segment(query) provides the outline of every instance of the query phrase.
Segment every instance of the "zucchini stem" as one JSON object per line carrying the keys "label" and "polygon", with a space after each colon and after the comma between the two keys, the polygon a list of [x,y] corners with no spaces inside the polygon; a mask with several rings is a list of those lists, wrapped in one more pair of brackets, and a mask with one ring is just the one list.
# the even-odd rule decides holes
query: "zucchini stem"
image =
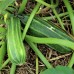
{"label": "zucchini stem", "polygon": [[22,13],[24,10],[27,3],[27,0],[22,0],[22,2],[18,11],[18,14]]}
{"label": "zucchini stem", "polygon": [[[67,0],[63,0],[64,3],[68,11],[70,18],[72,26],[72,33],[74,36],[74,15],[73,10],[71,6],[69,1]],[[71,59],[68,66],[71,67],[72,67],[74,63],[74,58],[73,60],[74,56],[74,51],[71,58]]]}
{"label": "zucchini stem", "polygon": [[71,48],[73,51],[74,49],[74,42],[68,40],[56,38],[51,38],[53,37],[49,38],[43,38],[37,37],[26,35],[26,38],[24,39],[28,39],[27,40],[35,43],[44,44],[56,44],[65,46]]}
{"label": "zucchini stem", "polygon": [[0,69],[0,70],[6,66],[10,60],[9,57],[3,64]]}
{"label": "zucchini stem", "polygon": [[25,39],[30,46],[36,54],[37,56],[38,54],[38,56],[43,62],[46,66],[48,68],[52,68],[52,66],[51,65],[43,55],[35,45],[35,44],[26,39]]}
{"label": "zucchini stem", "polygon": [[38,62],[38,56],[36,56],[36,74],[38,74],[38,65],[39,67]]}
{"label": "zucchini stem", "polygon": [[10,74],[15,74],[16,66],[16,65],[12,63],[11,70],[10,69]]}
{"label": "zucchini stem", "polygon": [[[53,18],[57,18],[55,15],[54,16],[50,16],[49,18],[49,16],[45,17],[41,17],[42,19],[47,20],[52,20]],[[68,15],[68,12],[66,12],[58,14],[59,17],[62,17]],[[73,12],[74,12],[74,11],[73,10]]]}
{"label": "zucchini stem", "polygon": [[74,53],[73,53],[70,61],[69,62],[68,67],[72,68],[72,67],[74,63]]}
{"label": "zucchini stem", "polygon": [[63,30],[64,29],[65,31],[64,23],[63,23],[58,15],[58,14],[55,9],[56,8],[52,8],[53,11],[60,24]]}
{"label": "zucchini stem", "polygon": [[23,34],[22,39],[24,40],[26,34],[31,22],[36,13],[39,8],[41,4],[39,3],[37,3],[37,4],[33,10],[29,18],[23,31]]}
{"label": "zucchini stem", "polygon": [[71,6],[69,1],[67,0],[63,0],[64,3],[68,11],[70,18],[72,26],[72,32],[74,36],[74,15],[73,10]]}
{"label": "zucchini stem", "polygon": [[47,3],[42,0],[35,0],[38,2],[50,8],[51,7],[53,7],[51,5]]}
{"label": "zucchini stem", "polygon": [[[56,10],[54,6],[53,9],[52,7],[53,12],[58,20],[63,30],[64,29],[65,31],[64,23],[63,23],[58,15],[57,11]],[[51,0],[51,4],[54,5],[53,0]],[[59,1],[57,0],[57,3],[59,3]],[[58,5],[59,4],[57,4],[57,5]]]}
{"label": "zucchini stem", "polygon": [[35,0],[40,3],[41,3],[41,4],[46,6],[50,8],[57,7],[58,6],[58,2],[60,1],[56,0],[56,4],[52,5],[53,4],[49,4],[45,2],[42,0]]}

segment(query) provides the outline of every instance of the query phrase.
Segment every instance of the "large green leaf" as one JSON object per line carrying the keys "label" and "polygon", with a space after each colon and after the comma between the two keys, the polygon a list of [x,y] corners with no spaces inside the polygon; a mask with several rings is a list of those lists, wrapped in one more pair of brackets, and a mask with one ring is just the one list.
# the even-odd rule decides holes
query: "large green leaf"
{"label": "large green leaf", "polygon": [[39,74],[74,74],[74,70],[66,66],[58,66],[55,68],[47,69],[44,71]]}
{"label": "large green leaf", "polygon": [[0,14],[12,3],[16,0],[3,0],[1,1],[0,2]]}

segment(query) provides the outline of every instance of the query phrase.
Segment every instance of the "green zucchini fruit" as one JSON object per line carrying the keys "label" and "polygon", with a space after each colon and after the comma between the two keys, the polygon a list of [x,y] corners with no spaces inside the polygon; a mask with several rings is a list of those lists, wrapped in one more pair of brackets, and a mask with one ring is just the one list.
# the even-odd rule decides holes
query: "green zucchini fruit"
{"label": "green zucchini fruit", "polygon": [[[40,18],[35,17],[32,21],[29,29],[28,32],[30,35],[40,37],[50,37],[55,38],[66,39],[72,41],[74,41],[72,37],[70,37],[68,33],[67,33],[63,30],[60,28],[56,26],[55,25],[55,24],[50,21],[51,22],[48,22]],[[46,44],[46,45],[55,50],[61,53],[67,53],[71,51],[71,49],[64,46],[62,46],[54,44]],[[23,24],[24,22],[24,25],[27,21],[29,16],[25,16],[22,18],[23,17],[19,17],[21,20]]]}
{"label": "green zucchini fruit", "polygon": [[8,29],[7,34],[7,44],[8,56],[11,62],[17,65],[19,65],[25,63],[26,58],[26,54],[25,47],[24,47],[22,38],[21,33],[20,24],[20,20],[19,19],[15,17],[11,17],[9,21],[8,19],[7,22],[6,21]]}

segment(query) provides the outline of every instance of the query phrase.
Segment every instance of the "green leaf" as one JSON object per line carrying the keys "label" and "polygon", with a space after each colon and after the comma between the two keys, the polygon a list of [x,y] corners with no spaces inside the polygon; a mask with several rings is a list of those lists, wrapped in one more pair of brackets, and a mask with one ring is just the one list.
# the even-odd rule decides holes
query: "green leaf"
{"label": "green leaf", "polygon": [[0,33],[2,33],[6,31],[6,29],[2,27],[0,27]]}
{"label": "green leaf", "polygon": [[4,0],[0,2],[0,13],[2,13],[9,5],[15,1],[16,0]]}
{"label": "green leaf", "polygon": [[6,34],[6,28],[4,27],[0,27],[0,39],[1,39],[5,38]]}
{"label": "green leaf", "polygon": [[0,69],[3,63],[4,57],[6,53],[6,42],[2,41],[2,43],[0,40]]}
{"label": "green leaf", "polygon": [[56,66],[56,68],[47,69],[44,71],[39,74],[74,74],[74,70],[66,66]]}
{"label": "green leaf", "polygon": [[4,58],[6,51],[6,43],[5,39],[6,33],[6,28],[5,28],[1,26],[0,27],[0,69],[3,63]]}

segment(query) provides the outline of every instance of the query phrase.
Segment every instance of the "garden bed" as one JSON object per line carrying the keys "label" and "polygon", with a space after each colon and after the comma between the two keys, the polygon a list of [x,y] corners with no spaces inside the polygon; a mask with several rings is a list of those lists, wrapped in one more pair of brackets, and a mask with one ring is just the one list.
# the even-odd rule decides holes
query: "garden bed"
{"label": "garden bed", "polygon": [[[72,8],[72,12],[74,8],[74,2],[73,0],[67,0],[66,2],[63,0],[56,0],[55,2],[55,0],[51,1],[45,0],[45,2],[37,0],[36,1],[34,0],[28,0],[26,4],[26,6],[24,6],[24,11],[22,6],[22,9],[20,6],[23,0],[21,1],[22,0],[18,0],[14,2],[14,0],[12,0],[13,2],[11,6],[9,7],[13,7],[15,9],[6,9],[5,7],[5,9],[8,13],[8,15],[4,13],[2,13],[0,19],[5,21],[1,23],[0,27],[2,27],[6,29],[6,33],[4,30],[4,32],[6,36],[7,38],[5,40],[7,46],[7,43],[8,45],[7,40],[12,37],[10,37],[8,39],[8,35],[6,35],[8,32],[7,33],[8,26],[5,24],[10,24],[6,21],[9,21],[9,18],[14,21],[15,18],[14,17],[18,17],[20,19],[22,26],[21,24],[21,29],[23,36],[23,40],[22,44],[23,43],[25,48],[26,48],[24,52],[26,53],[26,59],[25,64],[24,62],[21,66],[20,64],[16,66],[15,74],[39,74],[41,72],[46,70],[47,68],[48,70],[47,64],[42,60],[44,59],[41,59],[40,55],[36,54],[39,52],[36,52],[33,48],[33,47],[29,46],[31,45],[34,46],[31,43],[31,42],[33,43],[34,42],[36,46],[39,50],[45,57],[48,61],[48,62],[46,60],[47,63],[50,63],[49,66],[50,66],[51,69],[51,67],[50,64],[51,64],[54,68],[59,65],[63,66],[67,66],[73,69],[72,67],[74,63],[73,64],[73,60],[72,58],[73,56],[74,58],[72,49],[74,46],[69,45],[69,47],[66,43],[65,47],[66,46],[71,48],[71,50],[67,52],[65,51],[63,51],[64,53],[57,51],[63,48],[58,49],[58,50],[52,48],[48,46],[47,45],[46,43],[49,43],[48,40],[45,44],[44,42],[38,43],[38,45],[36,41],[32,41],[32,39],[32,38],[35,39],[30,37],[29,38],[31,38],[30,45],[29,43],[29,42],[28,36],[25,35],[30,35],[39,37],[39,35],[41,39],[41,37],[46,38],[44,37],[50,38],[50,37],[52,38],[58,38],[58,37],[62,40],[67,40],[71,42],[72,42],[72,45],[74,40],[73,33],[74,33],[73,28],[73,21],[72,14],[70,15],[69,9],[71,10],[71,8],[67,9],[69,8],[68,7],[70,7],[70,6],[66,7],[68,6],[65,4],[67,1],[69,2],[66,4],[71,3],[70,4],[73,9]],[[61,28],[62,32],[62,33],[60,31],[59,32],[55,30],[54,31],[54,32],[59,33],[60,33],[62,34],[59,34],[59,35],[55,37],[53,35],[49,37],[48,34],[47,36],[40,36],[39,34],[35,34],[35,32],[32,34],[30,34],[33,27],[30,30],[29,27],[31,23],[28,23],[24,20],[27,24],[27,26],[28,24],[27,29],[25,29],[22,21],[23,16],[27,16],[25,15],[29,16],[27,21],[29,22],[29,21],[35,24],[36,20],[38,24],[40,22],[39,18],[40,19],[44,20],[41,22],[44,24],[43,21],[50,23],[51,22],[53,22],[55,26],[58,26],[56,27]],[[1,69],[0,74],[10,74],[10,72],[12,65],[13,61],[16,61],[14,60],[12,59]],[[8,59],[9,56],[7,51],[6,51],[3,61],[4,62],[5,62],[7,58]],[[53,43],[51,42],[53,44],[57,44],[63,46],[63,43],[56,40],[57,42]],[[33,10],[37,4],[38,3],[42,3],[36,7],[38,10],[34,11]],[[15,37],[15,35],[15,33],[13,37],[15,38],[17,37],[16,36],[20,36],[17,34]],[[13,16],[14,16],[13,18],[13,19],[9,17]],[[19,41],[15,43],[15,44],[19,42],[20,41],[21,43],[22,39],[21,42],[19,39]],[[16,30],[13,25],[12,29],[14,28]],[[63,37],[61,36],[66,36],[62,38],[60,38],[61,37]],[[68,36],[70,37],[67,38],[66,37]],[[56,2],[60,1],[59,2],[59,3]],[[20,35],[21,35],[19,32],[18,32]],[[60,43],[57,43],[58,41]],[[24,47],[21,47],[22,45],[20,47],[22,48]],[[18,47],[17,45],[16,49]],[[43,25],[42,27],[44,28]],[[11,56],[10,59],[12,56],[11,54]],[[54,1],[54,3],[52,2]],[[6,6],[8,7],[8,6],[10,5]],[[8,17],[6,17],[7,15]],[[30,16],[30,20],[29,18]],[[41,31],[40,33],[42,33]],[[18,39],[14,39],[16,40]],[[16,63],[18,62],[14,62]],[[24,0],[25,1],[27,0]],[[50,4],[51,3],[53,4]],[[33,21],[30,21],[31,20]],[[10,30],[11,32],[11,29]],[[52,32],[52,29],[51,30]],[[67,36],[66,35],[67,33]],[[68,39],[69,38],[69,40]]]}

